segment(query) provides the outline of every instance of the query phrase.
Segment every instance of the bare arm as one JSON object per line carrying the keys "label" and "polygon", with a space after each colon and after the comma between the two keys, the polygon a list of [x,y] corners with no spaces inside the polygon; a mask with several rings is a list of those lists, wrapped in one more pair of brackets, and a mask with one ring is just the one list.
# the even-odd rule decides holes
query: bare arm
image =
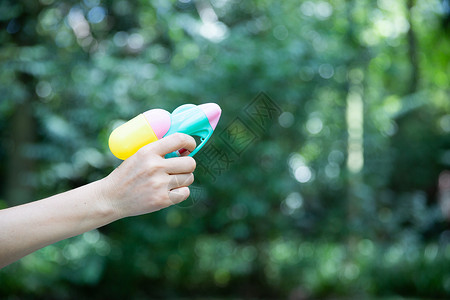
{"label": "bare arm", "polygon": [[0,210],[0,269],[30,253],[48,245],[102,226],[121,218],[153,212],[184,200],[189,196],[189,186],[193,181],[193,172],[195,168],[195,161],[190,157],[184,157],[164,159],[165,154],[183,148],[193,151],[195,147],[195,139],[183,134],[175,134],[143,147],[134,155],[125,161],[107,177],[87,185],[45,199],[6,209]]}

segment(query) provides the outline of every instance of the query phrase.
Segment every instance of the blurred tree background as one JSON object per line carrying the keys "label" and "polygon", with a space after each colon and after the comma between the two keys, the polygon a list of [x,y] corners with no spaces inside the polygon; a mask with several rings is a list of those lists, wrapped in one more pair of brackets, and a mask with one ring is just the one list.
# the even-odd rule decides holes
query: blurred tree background
{"label": "blurred tree background", "polygon": [[[126,219],[47,247],[7,267],[0,271],[0,298],[7,299],[47,298],[52,299],[118,299],[216,297],[270,298],[397,297],[450,298],[450,4],[449,0],[345,0],[313,1],[289,0],[158,0],[152,1],[98,0],[4,0],[0,2],[0,208],[4,208],[43,198],[103,178],[120,163],[109,151],[106,140],[114,127],[148,109],[161,108],[171,111],[183,103],[217,102],[223,109],[222,119],[207,148],[197,155],[198,166],[191,197],[185,203],[149,215]],[[261,99],[278,107],[262,130],[244,113],[250,104]],[[236,155],[226,142],[227,130],[235,126],[238,115],[245,148]]]}

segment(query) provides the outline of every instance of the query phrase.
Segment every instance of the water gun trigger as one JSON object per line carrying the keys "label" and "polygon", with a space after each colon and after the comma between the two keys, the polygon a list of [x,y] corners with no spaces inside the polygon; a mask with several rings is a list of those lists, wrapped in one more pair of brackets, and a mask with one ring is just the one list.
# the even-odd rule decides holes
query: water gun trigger
{"label": "water gun trigger", "polygon": [[[206,129],[201,131],[203,132],[187,133],[191,136],[196,136],[200,137],[200,144],[196,146],[196,148],[190,153],[187,156],[193,157],[198,151],[200,151],[203,146],[207,143],[209,139],[212,135],[214,131],[215,130],[209,129],[211,130]],[[168,158],[181,156],[181,154],[188,150],[183,148],[168,154],[164,157]]]}
{"label": "water gun trigger", "polygon": [[192,156],[191,157],[197,153],[207,142],[211,136],[213,132],[213,130],[210,130],[207,135],[206,137],[200,136],[200,139],[201,143],[196,147],[194,151],[189,154],[188,156]]}

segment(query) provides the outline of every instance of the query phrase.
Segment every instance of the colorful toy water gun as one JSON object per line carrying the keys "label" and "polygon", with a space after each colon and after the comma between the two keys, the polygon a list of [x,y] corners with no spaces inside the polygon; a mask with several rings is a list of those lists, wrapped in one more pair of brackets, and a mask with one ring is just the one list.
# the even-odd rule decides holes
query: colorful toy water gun
{"label": "colorful toy water gun", "polygon": [[[152,109],[140,114],[117,128],[112,132],[109,138],[109,146],[112,153],[118,158],[124,160],[136,153],[141,147],[158,140],[164,137],[177,132],[184,133],[193,136],[199,136],[201,142],[189,156],[195,155],[206,143],[211,136],[219,120],[221,113],[220,106],[212,102],[200,105],[186,104],[175,109],[171,115],[168,111],[161,109]],[[180,156],[181,150],[167,154],[165,158]]]}

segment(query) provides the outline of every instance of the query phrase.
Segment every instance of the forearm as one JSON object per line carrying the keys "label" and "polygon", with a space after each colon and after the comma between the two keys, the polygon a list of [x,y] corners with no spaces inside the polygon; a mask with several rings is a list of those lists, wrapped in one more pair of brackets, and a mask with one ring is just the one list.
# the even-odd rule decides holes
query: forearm
{"label": "forearm", "polygon": [[143,147],[135,154],[126,160],[108,176],[100,180],[73,190],[38,201],[16,207],[0,210],[0,268],[9,264],[36,250],[66,238],[74,236],[110,223],[120,218],[150,213],[185,200],[190,195],[187,186],[193,182],[193,172],[196,165],[194,159],[190,157],[164,158],[165,154],[184,148],[191,152],[195,149],[195,139],[183,134],[174,134]]}
{"label": "forearm", "polygon": [[44,199],[19,206],[6,209],[0,211],[0,268],[9,264],[36,250],[66,238],[68,238],[105,225],[117,219],[113,210],[107,205],[108,201],[104,201],[102,193],[100,192],[101,180],[73,190]]}

